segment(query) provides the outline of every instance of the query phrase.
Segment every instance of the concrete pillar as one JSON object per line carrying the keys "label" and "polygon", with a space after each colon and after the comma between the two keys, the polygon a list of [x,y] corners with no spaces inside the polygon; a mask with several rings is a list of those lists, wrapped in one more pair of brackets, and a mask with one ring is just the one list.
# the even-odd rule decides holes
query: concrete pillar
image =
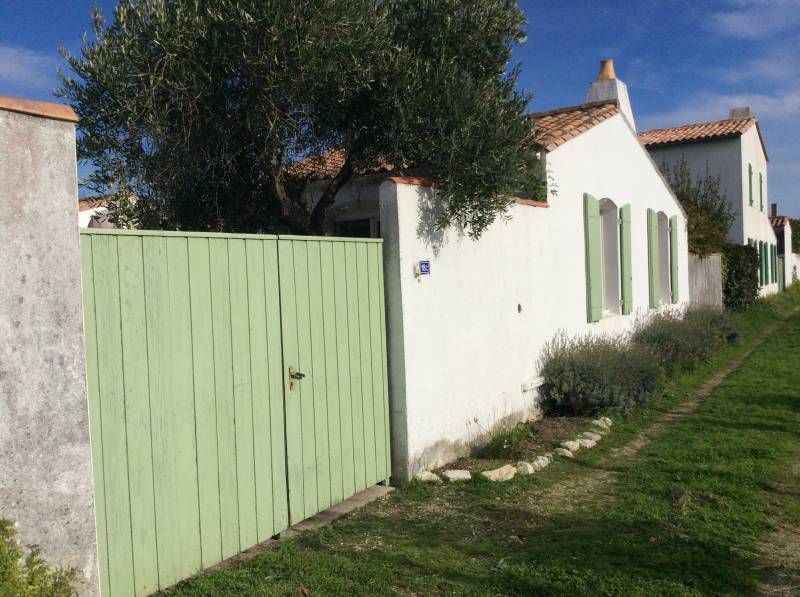
{"label": "concrete pillar", "polygon": [[78,569],[82,583],[79,590],[82,595],[99,595],[96,541],[83,330],[75,135],[76,116],[69,106],[0,97],[0,302],[0,516],[16,522],[21,542],[38,544],[49,564]]}

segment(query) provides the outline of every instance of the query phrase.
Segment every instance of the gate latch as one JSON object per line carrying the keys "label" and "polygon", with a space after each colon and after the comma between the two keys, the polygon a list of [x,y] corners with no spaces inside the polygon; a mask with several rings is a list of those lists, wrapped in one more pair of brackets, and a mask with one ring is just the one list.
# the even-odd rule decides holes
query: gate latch
{"label": "gate latch", "polygon": [[300,381],[305,377],[304,373],[297,371],[293,371],[295,370],[291,367],[288,368],[289,380],[289,388],[292,389],[294,384],[294,380]]}

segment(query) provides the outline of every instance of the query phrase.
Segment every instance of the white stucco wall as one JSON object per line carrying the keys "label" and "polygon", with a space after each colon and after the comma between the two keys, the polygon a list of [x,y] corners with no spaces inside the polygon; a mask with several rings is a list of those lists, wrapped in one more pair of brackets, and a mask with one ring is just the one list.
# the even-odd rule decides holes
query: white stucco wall
{"label": "white stucco wall", "polygon": [[[682,158],[686,160],[694,177],[705,176],[707,172],[720,178],[720,185],[737,216],[729,232],[731,241],[745,245],[750,238],[777,246],[777,239],[769,221],[768,161],[762,147],[756,126],[752,126],[748,131],[738,137],[649,148],[654,160],[660,167],[662,163],[675,164]],[[749,164],[753,166],[753,206],[749,205]],[[762,295],[771,294],[778,291],[778,283],[770,283],[761,288]],[[763,210],[761,209],[759,193],[759,173],[763,173],[764,189]]]}
{"label": "white stucco wall", "polygon": [[[559,190],[548,208],[514,205],[507,220],[496,222],[477,242],[455,231],[438,234],[432,229],[431,188],[385,181],[380,188],[380,207],[384,242],[393,439],[393,475],[406,479],[421,469],[439,466],[464,453],[470,443],[500,425],[536,413],[537,360],[541,347],[560,329],[572,334],[624,330],[649,311],[646,211],[648,207],[679,218],[679,274],[680,304],[688,303],[688,258],[685,216],[626,121],[619,114],[558,148],[548,155],[548,163]],[[583,200],[584,192],[632,206],[632,251],[634,315],[609,317],[596,323],[587,324]],[[415,277],[414,264],[429,259],[431,275]]]}

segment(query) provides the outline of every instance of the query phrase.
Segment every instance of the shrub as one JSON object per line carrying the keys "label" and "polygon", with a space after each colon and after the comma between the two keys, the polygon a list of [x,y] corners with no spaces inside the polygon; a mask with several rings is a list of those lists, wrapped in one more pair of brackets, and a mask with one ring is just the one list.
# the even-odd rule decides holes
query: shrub
{"label": "shrub", "polygon": [[759,280],[758,276],[759,266],[758,252],[753,246],[733,245],[727,246],[724,252],[724,259],[725,263],[723,285],[723,296],[725,305],[728,309],[740,311],[750,308],[758,296],[759,288]]}
{"label": "shrub", "polygon": [[622,337],[598,336],[589,335],[570,338],[560,333],[544,347],[538,368],[544,381],[541,392],[544,407],[547,411],[571,415],[590,415],[610,411],[626,413],[635,406],[647,403],[660,395],[662,387],[662,374],[657,361],[653,359],[650,352]]}
{"label": "shrub", "polygon": [[677,369],[692,369],[698,362],[708,361],[721,344],[735,340],[737,333],[731,317],[722,309],[712,307],[699,306],[688,308],[683,315],[677,310],[658,313],[637,325],[631,337],[631,342],[649,353],[668,374]]}
{"label": "shrub", "polygon": [[0,519],[0,596],[31,597],[70,597],[77,594],[75,587],[77,576],[75,570],[51,569],[41,557],[39,547],[29,545],[27,555],[19,545],[13,524],[9,520]]}

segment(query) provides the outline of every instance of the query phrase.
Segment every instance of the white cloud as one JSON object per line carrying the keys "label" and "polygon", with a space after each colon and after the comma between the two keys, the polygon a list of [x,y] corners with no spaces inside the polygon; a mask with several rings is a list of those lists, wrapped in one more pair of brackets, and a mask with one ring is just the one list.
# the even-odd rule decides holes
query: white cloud
{"label": "white cloud", "polygon": [[732,0],[726,3],[732,8],[726,10],[713,13],[708,23],[709,28],[715,32],[734,37],[749,39],[760,39],[768,35],[779,33],[800,25],[800,0]]}
{"label": "white cloud", "polygon": [[791,121],[800,117],[800,89],[796,89],[780,94],[724,94],[705,92],[692,95],[673,110],[640,118],[641,129],[675,126],[685,124],[721,120],[727,118],[731,108],[749,106],[757,117],[763,121]]}
{"label": "white cloud", "polygon": [[49,93],[59,85],[56,70],[60,63],[58,54],[39,52],[16,46],[4,44],[0,44],[0,89],[13,94],[31,96]]}

